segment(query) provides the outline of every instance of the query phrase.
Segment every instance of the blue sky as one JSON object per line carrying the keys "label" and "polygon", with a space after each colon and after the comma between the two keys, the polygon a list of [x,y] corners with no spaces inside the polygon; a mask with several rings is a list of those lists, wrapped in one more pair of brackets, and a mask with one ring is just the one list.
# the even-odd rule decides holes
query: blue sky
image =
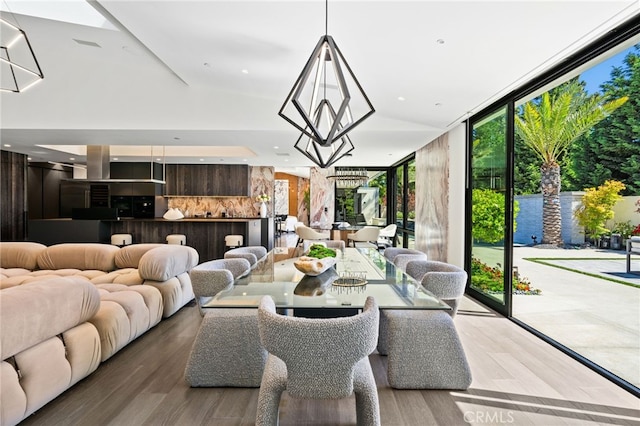
{"label": "blue sky", "polygon": [[621,66],[626,55],[634,49],[633,46],[587,70],[580,75],[579,79],[586,82],[586,89],[589,94],[601,91],[600,90],[600,85],[610,79],[611,70],[616,66]]}

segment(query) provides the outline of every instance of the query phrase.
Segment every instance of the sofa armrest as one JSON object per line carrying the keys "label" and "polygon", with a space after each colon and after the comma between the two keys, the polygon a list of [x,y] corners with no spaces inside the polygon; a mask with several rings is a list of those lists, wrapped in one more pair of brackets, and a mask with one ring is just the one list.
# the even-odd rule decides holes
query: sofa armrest
{"label": "sofa armrest", "polygon": [[89,320],[98,312],[100,305],[100,295],[95,286],[85,279],[75,278],[54,277],[10,288],[0,291],[0,349],[3,360]]}
{"label": "sofa armrest", "polygon": [[166,281],[183,273],[188,272],[198,264],[198,253],[194,248],[186,246],[172,245],[166,245],[147,251],[140,259],[138,269],[141,278],[161,282]]}

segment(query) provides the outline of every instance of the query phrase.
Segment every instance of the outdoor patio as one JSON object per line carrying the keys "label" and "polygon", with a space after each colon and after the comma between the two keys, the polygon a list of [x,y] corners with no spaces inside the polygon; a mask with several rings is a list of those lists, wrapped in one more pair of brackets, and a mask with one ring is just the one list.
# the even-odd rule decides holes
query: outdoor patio
{"label": "outdoor patio", "polygon": [[[513,295],[513,316],[617,375],[636,386],[640,386],[640,275],[626,274],[626,256],[624,251],[593,249],[553,249],[528,246],[518,246],[513,249],[513,263],[521,277],[528,279],[533,287],[542,290],[541,295]],[[503,249],[488,247],[474,247],[474,255],[491,264],[502,263]],[[633,257],[631,271],[640,271],[640,257]]]}

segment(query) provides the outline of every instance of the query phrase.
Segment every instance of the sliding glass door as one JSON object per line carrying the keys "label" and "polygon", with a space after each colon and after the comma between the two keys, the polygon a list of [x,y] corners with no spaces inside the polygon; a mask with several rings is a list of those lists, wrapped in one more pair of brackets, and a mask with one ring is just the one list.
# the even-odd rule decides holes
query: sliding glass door
{"label": "sliding glass door", "polygon": [[510,217],[510,199],[508,191],[508,163],[507,159],[508,133],[508,110],[505,106],[471,124],[471,139],[470,156],[471,162],[468,199],[470,199],[471,211],[468,219],[470,227],[470,243],[471,251],[467,263],[470,274],[470,290],[475,296],[502,313],[507,314],[511,283],[510,264],[510,248],[510,233],[504,231],[509,229]]}

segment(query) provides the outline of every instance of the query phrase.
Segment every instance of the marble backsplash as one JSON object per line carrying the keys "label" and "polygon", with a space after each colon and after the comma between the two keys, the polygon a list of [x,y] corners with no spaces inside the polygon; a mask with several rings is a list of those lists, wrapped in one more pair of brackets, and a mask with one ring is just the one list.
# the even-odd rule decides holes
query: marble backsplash
{"label": "marble backsplash", "polygon": [[267,216],[272,218],[273,214],[274,190],[275,183],[273,167],[250,167],[251,190],[252,196],[208,197],[172,197],[168,199],[168,208],[177,208],[183,213],[185,217],[204,217],[209,216],[213,218],[219,218],[223,216],[223,212],[227,217],[240,217],[244,218],[259,217],[260,202],[256,200],[257,196],[264,193],[271,196],[271,201],[267,203]]}

